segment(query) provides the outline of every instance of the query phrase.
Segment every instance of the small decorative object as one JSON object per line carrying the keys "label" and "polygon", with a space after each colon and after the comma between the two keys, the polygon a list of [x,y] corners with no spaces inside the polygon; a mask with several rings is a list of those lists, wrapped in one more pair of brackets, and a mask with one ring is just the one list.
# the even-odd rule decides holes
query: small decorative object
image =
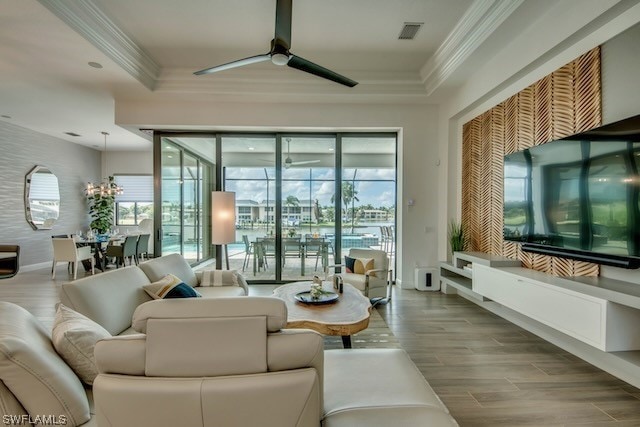
{"label": "small decorative object", "polygon": [[312,299],[317,300],[324,295],[333,294],[333,292],[323,290],[322,280],[319,276],[315,275],[312,280],[311,288],[309,293]]}
{"label": "small decorative object", "polygon": [[465,236],[462,224],[457,221],[452,219],[449,223],[448,230],[448,237],[452,252],[463,251],[465,246]]}

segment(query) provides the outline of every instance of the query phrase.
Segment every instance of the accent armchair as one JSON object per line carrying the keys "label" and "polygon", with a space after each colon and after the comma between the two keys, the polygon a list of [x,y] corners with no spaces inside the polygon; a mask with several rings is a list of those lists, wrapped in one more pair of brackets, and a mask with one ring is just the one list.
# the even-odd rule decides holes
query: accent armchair
{"label": "accent armchair", "polygon": [[[349,283],[361,291],[368,298],[377,302],[384,300],[389,301],[391,297],[390,286],[390,281],[391,271],[389,267],[389,259],[387,253],[381,250],[362,248],[351,248],[347,257],[365,262],[368,266],[371,259],[373,262],[373,267],[368,269],[364,266],[363,271],[345,271],[347,266],[345,263],[328,266],[325,270],[325,280],[333,280],[334,275],[339,275],[342,279],[344,283]],[[336,268],[342,268],[341,273],[335,273]]]}
{"label": "accent armchair", "polygon": [[132,326],[140,334],[108,338],[98,342],[94,351],[99,374],[92,385],[98,425],[129,426],[311,426],[318,427],[323,415],[323,339],[318,333],[308,330],[283,330],[287,321],[287,311],[283,300],[267,297],[231,297],[151,301],[140,305],[134,313]]}

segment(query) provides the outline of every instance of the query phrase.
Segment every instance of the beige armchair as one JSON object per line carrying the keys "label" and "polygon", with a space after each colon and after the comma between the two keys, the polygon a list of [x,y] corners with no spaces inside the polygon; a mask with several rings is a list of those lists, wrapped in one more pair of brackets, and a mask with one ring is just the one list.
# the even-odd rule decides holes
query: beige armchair
{"label": "beige armchair", "polygon": [[133,328],[140,334],[115,337],[100,341],[94,349],[99,373],[93,385],[96,414],[99,425],[136,426],[310,426],[318,427],[323,415],[323,339],[318,333],[307,330],[283,330],[287,320],[287,311],[284,302],[276,298],[260,297],[230,297],[217,299],[157,300],[139,305],[133,316]]}
{"label": "beige armchair", "polygon": [[365,271],[361,274],[345,271],[346,267],[345,263],[329,266],[325,270],[325,280],[333,280],[336,268],[341,267],[341,272],[337,274],[341,277],[344,283],[348,283],[360,290],[367,297],[372,300],[380,301],[385,300],[389,301],[391,297],[390,286],[390,281],[391,271],[389,265],[389,259],[387,253],[381,250],[362,248],[352,248],[347,256],[351,258],[362,259],[373,259],[373,268]]}

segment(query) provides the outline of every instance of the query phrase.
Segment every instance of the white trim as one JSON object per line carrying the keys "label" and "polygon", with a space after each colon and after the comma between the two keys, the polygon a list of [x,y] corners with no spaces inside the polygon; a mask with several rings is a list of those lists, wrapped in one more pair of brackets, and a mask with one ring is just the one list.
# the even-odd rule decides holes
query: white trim
{"label": "white trim", "polygon": [[425,86],[427,95],[431,95],[446,79],[450,77],[475,50],[522,4],[524,0],[475,0],[470,7],[435,53],[420,70],[420,75]]}
{"label": "white trim", "polygon": [[106,15],[90,0],[81,1],[73,0],[37,0],[43,5],[92,44],[108,56],[132,76],[142,83],[147,89],[153,90],[160,72],[160,67],[146,51],[139,46],[128,36]]}

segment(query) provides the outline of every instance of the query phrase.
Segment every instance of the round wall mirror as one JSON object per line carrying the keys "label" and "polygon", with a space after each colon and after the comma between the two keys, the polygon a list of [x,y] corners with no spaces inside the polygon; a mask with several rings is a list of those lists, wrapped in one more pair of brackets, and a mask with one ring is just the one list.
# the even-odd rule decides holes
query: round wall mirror
{"label": "round wall mirror", "polygon": [[47,168],[43,166],[36,166],[26,175],[25,182],[25,203],[26,219],[34,230],[45,230],[52,229],[59,216],[60,196],[57,177]]}

